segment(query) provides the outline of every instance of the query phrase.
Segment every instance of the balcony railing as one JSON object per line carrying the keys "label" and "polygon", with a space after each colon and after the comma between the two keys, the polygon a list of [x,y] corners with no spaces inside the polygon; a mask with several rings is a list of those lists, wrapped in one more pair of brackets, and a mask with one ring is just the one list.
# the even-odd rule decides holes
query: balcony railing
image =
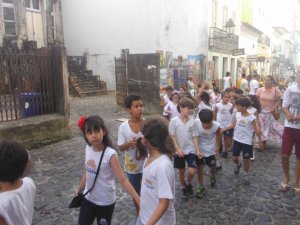
{"label": "balcony railing", "polygon": [[239,38],[237,35],[229,33],[223,30],[216,27],[210,27],[209,38],[209,50],[211,50],[219,52],[231,54],[233,49],[238,49],[238,44]]}

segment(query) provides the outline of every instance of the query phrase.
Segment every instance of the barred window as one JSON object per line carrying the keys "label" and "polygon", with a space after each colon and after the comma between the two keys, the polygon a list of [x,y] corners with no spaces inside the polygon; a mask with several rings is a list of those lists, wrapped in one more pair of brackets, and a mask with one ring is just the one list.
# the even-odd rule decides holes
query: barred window
{"label": "barred window", "polygon": [[4,25],[5,35],[16,35],[16,24],[15,17],[14,4],[14,0],[3,0],[2,11],[3,9],[3,21]]}

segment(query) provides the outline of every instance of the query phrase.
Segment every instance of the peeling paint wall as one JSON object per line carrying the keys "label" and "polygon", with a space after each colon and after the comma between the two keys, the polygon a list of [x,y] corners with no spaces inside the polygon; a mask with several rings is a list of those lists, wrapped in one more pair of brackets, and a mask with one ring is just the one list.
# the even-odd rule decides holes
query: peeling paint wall
{"label": "peeling paint wall", "polygon": [[129,49],[131,54],[138,53],[154,53],[158,50],[173,52],[173,56],[184,55],[191,55],[202,54],[207,55],[208,49],[208,7],[209,1],[203,0],[191,0],[187,1],[177,0],[167,1],[169,0],[113,0],[109,1],[99,0],[89,0],[87,3],[80,0],[64,0],[62,3],[62,8],[65,43],[67,49],[68,55],[80,56],[86,51],[91,55],[88,64],[89,69],[93,69],[94,75],[100,75],[103,80],[107,82],[109,90],[115,90],[114,57],[118,57],[122,49]]}

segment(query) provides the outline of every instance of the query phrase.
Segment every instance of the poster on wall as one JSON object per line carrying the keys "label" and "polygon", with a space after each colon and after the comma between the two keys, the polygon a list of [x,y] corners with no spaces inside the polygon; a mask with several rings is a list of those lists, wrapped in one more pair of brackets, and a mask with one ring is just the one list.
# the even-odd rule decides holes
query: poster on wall
{"label": "poster on wall", "polygon": [[193,82],[196,87],[200,81],[201,82],[200,78],[201,70],[201,65],[200,61],[201,59],[201,55],[188,55],[187,58],[189,66],[189,77],[190,75],[193,79]]}

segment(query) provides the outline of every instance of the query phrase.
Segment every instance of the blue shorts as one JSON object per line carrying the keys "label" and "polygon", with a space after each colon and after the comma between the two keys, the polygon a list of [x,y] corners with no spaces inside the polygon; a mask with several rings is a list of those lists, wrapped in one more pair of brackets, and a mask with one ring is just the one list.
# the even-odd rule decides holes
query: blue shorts
{"label": "blue shorts", "polygon": [[113,205],[101,206],[97,205],[89,201],[85,198],[84,198],[81,205],[80,210],[78,224],[93,224],[93,223],[96,217],[97,219],[97,224],[100,224],[100,220],[102,219],[106,220],[107,224],[110,225],[111,223],[113,213],[115,205],[115,203],[111,204]]}
{"label": "blue shorts", "polygon": [[253,157],[253,146],[251,145],[246,144],[238,142],[239,141],[234,140],[232,150],[232,156],[233,156],[237,157],[241,155],[240,154],[241,150],[243,154],[243,159],[249,159]]}
{"label": "blue shorts", "polygon": [[213,155],[206,157],[202,157],[200,160],[199,166],[200,165],[206,165],[211,168],[216,167],[216,159],[215,155]]}
{"label": "blue shorts", "polygon": [[135,225],[144,225],[141,220],[139,216],[138,217],[136,221]]}
{"label": "blue shorts", "polygon": [[223,133],[225,137],[226,136],[232,137],[234,132],[234,129],[229,129],[231,130],[228,130]]}
{"label": "blue shorts", "polygon": [[188,167],[191,168],[197,168],[198,163],[199,159],[198,156],[192,153],[191,153],[187,155],[184,155],[184,157],[180,157],[177,155],[174,156],[174,168],[180,169],[184,169],[185,167],[185,162],[187,162]]}
{"label": "blue shorts", "polygon": [[141,187],[142,177],[142,173],[138,173],[136,174],[128,173],[127,171],[127,176],[129,181],[135,190],[138,194],[139,196],[140,194]]}

